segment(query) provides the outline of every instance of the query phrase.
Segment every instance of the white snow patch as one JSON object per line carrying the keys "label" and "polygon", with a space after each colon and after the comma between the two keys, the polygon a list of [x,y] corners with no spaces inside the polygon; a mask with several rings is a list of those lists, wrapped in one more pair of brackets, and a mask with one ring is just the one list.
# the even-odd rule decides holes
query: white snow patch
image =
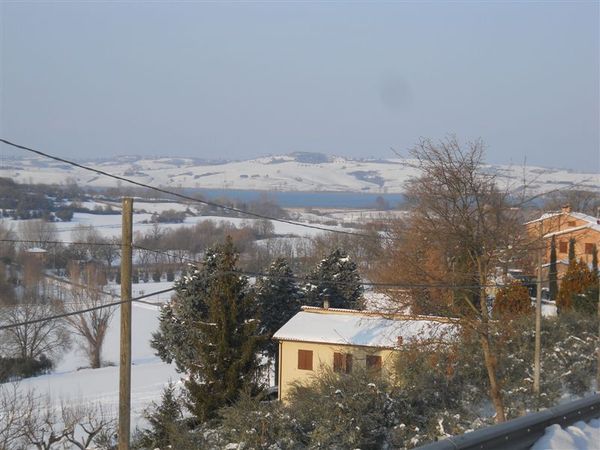
{"label": "white snow patch", "polygon": [[557,425],[553,425],[547,428],[544,436],[537,441],[533,446],[531,450],[596,450],[600,449],[600,419],[593,419],[587,423],[581,421],[564,429]]}

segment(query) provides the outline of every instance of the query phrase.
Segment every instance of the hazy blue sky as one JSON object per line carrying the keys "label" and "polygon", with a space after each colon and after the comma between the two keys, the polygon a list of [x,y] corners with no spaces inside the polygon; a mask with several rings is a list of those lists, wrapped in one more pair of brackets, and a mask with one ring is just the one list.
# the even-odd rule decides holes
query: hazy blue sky
{"label": "hazy blue sky", "polygon": [[208,158],[243,158],[296,151],[311,151],[350,156],[393,156],[390,146],[404,153],[421,136],[438,138],[452,132],[463,138],[481,137],[489,144],[488,161],[538,164],[596,171],[600,169],[599,94],[599,2],[551,2],[319,3],[187,3],[155,2],[31,3],[1,2],[1,133],[4,137],[69,157],[89,157],[125,154],[194,156]]}

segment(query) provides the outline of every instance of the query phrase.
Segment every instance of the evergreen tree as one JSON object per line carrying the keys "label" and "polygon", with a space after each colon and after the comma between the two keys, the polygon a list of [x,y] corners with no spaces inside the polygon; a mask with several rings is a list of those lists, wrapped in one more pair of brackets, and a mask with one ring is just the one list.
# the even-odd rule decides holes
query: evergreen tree
{"label": "evergreen tree", "polygon": [[549,281],[549,290],[550,300],[556,300],[558,291],[557,270],[557,263],[556,244],[555,237],[553,234],[551,241],[550,253],[550,257],[549,274],[548,273]]}
{"label": "evergreen tree", "polygon": [[568,253],[568,257],[569,263],[572,261],[576,260],[575,245],[576,242],[574,238],[570,238],[569,241]]}
{"label": "evergreen tree", "polygon": [[258,389],[259,364],[256,354],[261,339],[258,335],[258,322],[253,311],[253,300],[247,278],[235,273],[238,257],[230,237],[224,244],[206,252],[202,269],[193,267],[190,273],[176,282],[174,299],[161,310],[159,331],[153,334],[152,345],[163,360],[169,362],[174,361],[180,371],[187,373],[188,378],[185,382],[187,408],[201,422],[215,418],[219,408],[235,402],[243,389],[255,393]]}
{"label": "evergreen tree", "polygon": [[325,300],[328,300],[331,308],[341,308],[360,309],[364,308],[363,290],[357,268],[356,264],[350,260],[348,256],[339,249],[336,249],[329,255],[319,263],[307,278],[306,293],[306,304],[316,306],[322,306]]}
{"label": "evergreen tree", "polygon": [[145,411],[143,416],[149,422],[149,428],[142,432],[138,443],[140,447],[147,448],[167,448],[171,443],[171,436],[178,431],[182,426],[180,423],[183,417],[180,404],[175,394],[175,385],[170,382],[164,389],[161,398],[161,403],[157,405],[153,402],[151,407]]}
{"label": "evergreen tree", "polygon": [[267,271],[266,276],[258,279],[255,288],[257,305],[261,322],[260,329],[260,334],[265,336],[264,348],[270,358],[275,360],[276,376],[278,371],[277,356],[277,343],[271,339],[274,333],[280,328],[295,314],[300,310],[300,294],[299,289],[293,278],[293,272],[284,258],[277,258],[270,266]]}
{"label": "evergreen tree", "polygon": [[592,276],[593,276],[596,283],[598,283],[598,275],[599,277],[598,268],[598,253],[596,244],[593,245],[592,254]]}
{"label": "evergreen tree", "polygon": [[574,259],[570,261],[567,271],[562,279],[557,300],[557,307],[559,312],[567,311],[574,308],[580,310],[588,310],[587,306],[580,304],[588,302],[584,295],[592,288],[594,283],[592,273],[584,261]]}

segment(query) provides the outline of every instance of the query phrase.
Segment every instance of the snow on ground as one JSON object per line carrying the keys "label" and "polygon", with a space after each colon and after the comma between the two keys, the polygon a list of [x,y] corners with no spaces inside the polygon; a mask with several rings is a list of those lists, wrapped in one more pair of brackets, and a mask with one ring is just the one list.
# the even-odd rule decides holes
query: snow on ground
{"label": "snow on ground", "polygon": [[[50,374],[22,380],[20,384],[22,389],[35,389],[38,393],[50,395],[54,404],[59,405],[62,399],[77,404],[100,402],[107,410],[116,412],[118,403],[119,366],[115,365],[98,369],[77,369],[88,365],[85,357],[75,344],[58,364],[55,371]],[[143,424],[142,411],[153,401],[159,401],[163,387],[171,380],[176,382],[182,376],[176,372],[174,365],[164,363],[156,356],[150,345],[151,334],[158,329],[159,307],[134,303],[132,310],[132,392],[131,396],[132,410],[132,429]],[[103,350],[103,360],[113,364],[119,364],[120,311],[117,307],[107,334]],[[149,292],[168,287],[173,283],[141,283],[133,286],[134,296],[141,291]],[[149,298],[151,302],[157,298]]]}
{"label": "snow on ground", "polygon": [[593,419],[587,423],[581,421],[564,429],[557,425],[553,425],[547,428],[544,436],[535,443],[531,450],[596,450],[600,449],[600,419]]}
{"label": "snow on ground", "polygon": [[[310,161],[300,156],[283,155],[265,157],[244,161],[233,161],[217,165],[185,158],[147,158],[125,157],[103,162],[87,161],[88,165],[140,182],[157,186],[214,189],[231,189],[277,191],[319,191],[381,193],[403,193],[407,180],[418,174],[414,160],[406,159],[368,160],[355,160],[338,157],[325,157]],[[81,185],[108,187],[118,185],[116,180],[74,167],[36,157],[24,157],[4,161],[0,170],[0,176],[14,179],[18,182],[64,183],[68,178]],[[484,166],[488,172],[496,174],[502,187],[506,184],[512,189],[520,188],[522,179],[535,180],[529,187],[530,193],[537,193],[567,186],[575,183],[586,189],[598,190],[598,179],[596,173],[579,173],[561,169],[554,169],[531,166],[523,167],[519,165]]]}
{"label": "snow on ground", "polygon": [[[116,237],[121,235],[121,216],[117,214],[112,215],[101,215],[85,213],[74,213],[72,221],[55,223],[59,240],[70,241],[76,238],[77,230],[82,227],[93,227],[104,237]],[[195,216],[186,218],[183,223],[159,223],[160,228],[164,230],[171,230],[183,227],[189,227],[205,221],[222,222],[230,223],[238,227],[244,225],[251,226],[261,219],[225,217],[219,216]],[[300,226],[294,224],[272,221],[275,234],[284,235],[313,236],[323,232],[322,230]],[[135,213],[133,219],[133,233],[139,232],[143,234],[150,232],[155,224],[149,222],[153,214],[145,213]],[[23,220],[0,219],[0,223],[18,232]],[[323,228],[336,230],[353,231],[352,229],[339,226],[318,225]],[[320,217],[321,221],[328,219]]]}

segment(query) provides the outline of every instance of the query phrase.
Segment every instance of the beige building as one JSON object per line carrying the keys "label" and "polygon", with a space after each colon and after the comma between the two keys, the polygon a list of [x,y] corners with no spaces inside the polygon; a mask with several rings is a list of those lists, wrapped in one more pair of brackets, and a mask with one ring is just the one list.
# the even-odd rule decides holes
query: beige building
{"label": "beige building", "polygon": [[438,340],[447,338],[455,329],[449,319],[423,316],[391,315],[374,312],[330,308],[305,307],[276,332],[273,338],[279,342],[279,367],[278,373],[279,399],[285,401],[292,383],[308,384],[319,371],[327,368],[339,373],[349,373],[359,367],[366,369],[374,374],[389,377],[393,377],[394,352],[404,344],[409,342]]}
{"label": "beige building", "polygon": [[[592,261],[594,245],[600,250],[600,219],[582,213],[572,212],[570,206],[566,206],[560,211],[544,214],[539,218],[525,224],[531,237],[543,236],[546,246],[544,263],[550,263],[550,244],[553,236],[556,243],[557,260],[568,264],[568,252],[569,242],[571,238],[575,239],[575,254],[578,259],[582,259],[589,265]],[[559,267],[559,279],[562,272]]]}

